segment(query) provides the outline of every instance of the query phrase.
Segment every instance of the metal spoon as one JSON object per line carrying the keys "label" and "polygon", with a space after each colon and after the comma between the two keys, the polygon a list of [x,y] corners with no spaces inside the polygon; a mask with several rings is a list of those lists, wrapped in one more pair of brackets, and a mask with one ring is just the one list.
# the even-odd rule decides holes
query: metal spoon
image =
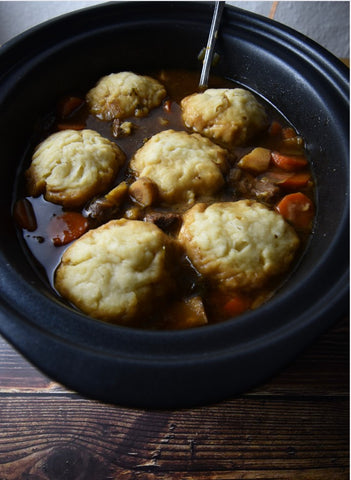
{"label": "metal spoon", "polygon": [[214,53],[214,48],[218,33],[218,31],[221,19],[225,4],[225,1],[216,1],[213,14],[212,21],[207,44],[201,73],[199,85],[200,89],[205,89],[208,85],[209,74],[211,66]]}

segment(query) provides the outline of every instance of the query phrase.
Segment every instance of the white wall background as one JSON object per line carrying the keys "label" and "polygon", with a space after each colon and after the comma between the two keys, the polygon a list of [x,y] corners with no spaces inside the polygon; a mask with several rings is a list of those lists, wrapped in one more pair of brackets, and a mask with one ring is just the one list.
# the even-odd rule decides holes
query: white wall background
{"label": "white wall background", "polygon": [[[314,40],[336,56],[343,58],[349,58],[350,30],[350,1],[246,1],[240,0],[238,1],[228,1],[229,4],[266,16],[291,27]],[[8,40],[31,27],[51,18],[75,10],[105,2],[98,1],[5,1],[0,0],[0,45]]]}

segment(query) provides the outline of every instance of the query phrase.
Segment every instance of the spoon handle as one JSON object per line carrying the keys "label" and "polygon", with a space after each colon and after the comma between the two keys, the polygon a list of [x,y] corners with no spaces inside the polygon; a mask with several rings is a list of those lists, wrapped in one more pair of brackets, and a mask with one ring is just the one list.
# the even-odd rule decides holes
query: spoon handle
{"label": "spoon handle", "polygon": [[225,4],[225,1],[216,1],[213,14],[212,21],[207,44],[201,73],[199,85],[200,88],[206,88],[208,85],[209,74],[211,66],[214,53],[214,48],[217,37],[219,27],[221,19]]}

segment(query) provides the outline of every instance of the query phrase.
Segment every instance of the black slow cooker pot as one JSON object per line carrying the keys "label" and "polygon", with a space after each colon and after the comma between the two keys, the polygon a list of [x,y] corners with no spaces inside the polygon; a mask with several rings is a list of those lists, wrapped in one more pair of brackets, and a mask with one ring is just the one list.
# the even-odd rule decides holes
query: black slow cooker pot
{"label": "black slow cooker pot", "polygon": [[201,68],[197,58],[200,51],[206,44],[213,10],[212,2],[132,2],[105,4],[63,16],[31,30],[9,42],[0,49],[1,221],[0,254],[0,331],[7,339],[46,374],[70,388],[92,398],[123,405],[160,408],[181,407],[218,401],[246,390],[275,373],[348,309],[348,168],[349,126],[348,69],[328,52],[305,37],[275,22],[226,5],[216,48],[220,58],[214,72],[236,81],[263,96],[283,113],[307,142],[317,186],[317,217],[312,239],[302,260],[290,279],[272,300],[257,310],[221,324],[177,332],[154,332],[109,325],[94,320],[62,304],[31,264],[11,215],[21,163],[38,123],[60,95],[77,90],[88,89],[103,75],[124,70],[140,72],[169,67]]}

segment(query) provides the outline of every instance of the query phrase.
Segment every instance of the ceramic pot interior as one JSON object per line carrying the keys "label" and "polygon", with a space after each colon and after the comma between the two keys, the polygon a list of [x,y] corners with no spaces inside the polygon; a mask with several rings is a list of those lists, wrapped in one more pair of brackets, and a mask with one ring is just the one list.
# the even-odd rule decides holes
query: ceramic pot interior
{"label": "ceramic pot interior", "polygon": [[[32,33],[7,44],[0,58],[0,70],[5,73],[0,78],[0,130],[3,134],[1,158],[2,168],[0,196],[3,225],[0,239],[2,296],[7,303],[16,302],[15,310],[35,324],[68,339],[89,344],[84,332],[92,332],[105,350],[117,348],[112,330],[127,342],[132,351],[139,349],[145,354],[158,343],[158,353],[168,348],[176,353],[181,339],[182,349],[188,351],[198,340],[200,349],[221,343],[221,349],[227,344],[226,335],[231,323],[213,328],[210,336],[203,332],[176,333],[177,343],[167,335],[167,347],[160,347],[160,339],[166,336],[157,333],[156,339],[142,343],[140,333],[103,325],[74,312],[62,305],[31,264],[11,217],[12,207],[24,156],[37,142],[40,121],[60,95],[73,91],[85,92],[103,75],[124,70],[142,72],[163,68],[187,68],[201,70],[197,56],[206,43],[212,12],[212,3],[186,2],[129,2],[117,5],[109,4],[102,8],[92,8],[35,29]],[[331,56],[316,45],[305,43],[301,37],[283,27],[236,9],[227,8],[224,15],[221,31],[216,47],[220,60],[214,72],[229,78],[258,93],[280,110],[306,140],[317,185],[317,217],[313,237],[300,265],[272,302],[235,326],[236,344],[251,338],[253,325],[258,336],[276,328],[281,321],[296,322],[302,312],[319,303],[321,297],[332,298],[342,293],[345,274],[347,243],[346,232],[348,195],[348,129],[346,75]],[[296,315],[291,314],[292,309],[298,310]],[[324,309],[322,302],[316,309]]]}

